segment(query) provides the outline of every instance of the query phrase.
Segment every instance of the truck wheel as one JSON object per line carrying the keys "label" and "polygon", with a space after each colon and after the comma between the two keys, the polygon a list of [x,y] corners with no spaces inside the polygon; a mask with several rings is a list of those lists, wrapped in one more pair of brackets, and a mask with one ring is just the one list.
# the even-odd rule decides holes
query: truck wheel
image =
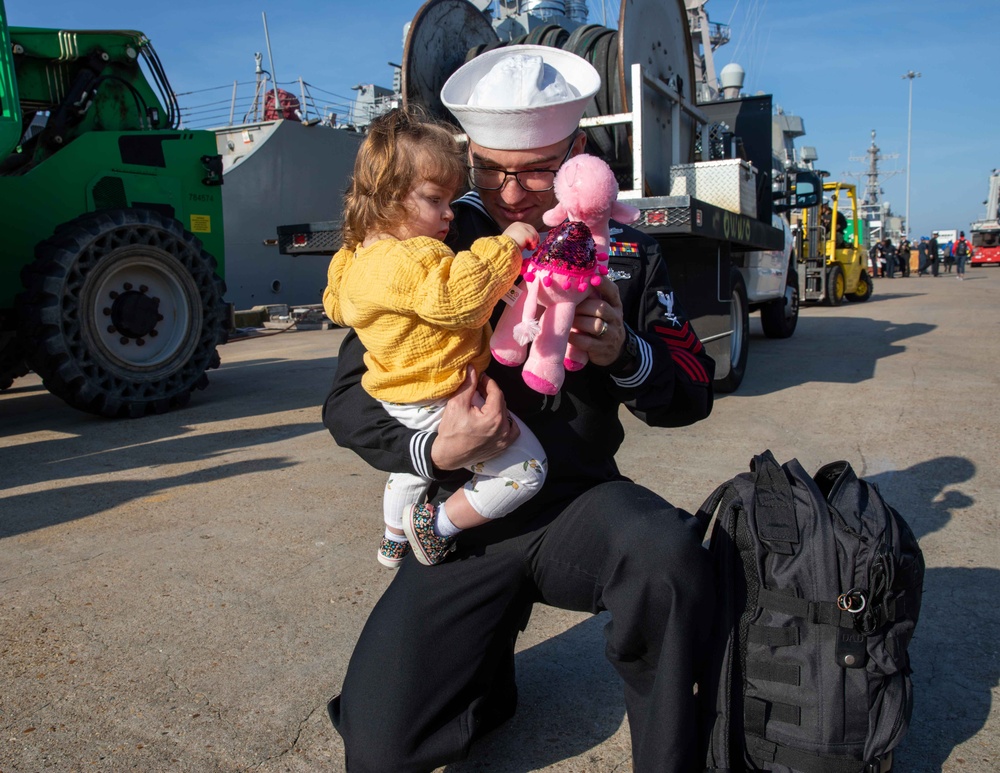
{"label": "truck wheel", "polygon": [[855,292],[846,296],[849,301],[854,302],[864,302],[871,298],[873,291],[873,284],[867,272],[862,270],[859,276],[857,287]]}
{"label": "truck wheel", "polygon": [[790,337],[796,329],[799,312],[798,278],[792,262],[787,275],[785,291],[783,297],[769,302],[761,307],[760,318],[764,335],[770,338],[782,339]]}
{"label": "truck wheel", "polygon": [[225,341],[227,312],[223,299],[225,284],[215,273],[216,261],[178,221],[149,210],[125,209],[89,213],[59,227],[54,236],[36,246],[36,260],[23,271],[24,292],[19,299],[20,330],[30,365],[43,379],[46,388],[75,408],[107,417],[139,417],[151,412],[161,413],[188,403],[192,391],[208,385],[206,371],[219,365],[217,346]]}
{"label": "truck wheel", "polygon": [[721,393],[734,392],[742,382],[747,364],[749,337],[749,303],[744,279],[738,270],[732,270],[731,275],[731,330],[729,356],[729,373],[724,377],[714,381],[714,389]]}
{"label": "truck wheel", "polygon": [[824,301],[827,306],[838,306],[842,304],[845,296],[845,280],[842,268],[839,264],[835,264],[828,269],[827,276],[827,290]]}

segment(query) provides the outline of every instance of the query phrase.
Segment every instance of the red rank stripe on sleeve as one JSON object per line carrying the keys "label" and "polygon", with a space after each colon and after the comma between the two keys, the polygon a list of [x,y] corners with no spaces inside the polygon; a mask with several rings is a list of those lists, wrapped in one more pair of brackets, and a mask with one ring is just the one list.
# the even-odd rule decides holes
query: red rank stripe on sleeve
{"label": "red rank stripe on sleeve", "polygon": [[677,366],[683,370],[693,383],[707,384],[709,380],[707,373],[700,361],[688,350],[671,348],[670,351],[671,356]]}
{"label": "red rank stripe on sleeve", "polygon": [[703,347],[700,341],[693,333],[688,322],[686,322],[679,328],[669,327],[654,323],[653,330],[668,346],[681,348],[697,354],[701,351]]}
{"label": "red rank stripe on sleeve", "polygon": [[696,355],[704,349],[700,341],[691,330],[689,325],[686,321],[679,330],[654,323],[653,330],[668,346],[671,357],[677,366],[695,383],[707,384],[709,380],[706,370]]}

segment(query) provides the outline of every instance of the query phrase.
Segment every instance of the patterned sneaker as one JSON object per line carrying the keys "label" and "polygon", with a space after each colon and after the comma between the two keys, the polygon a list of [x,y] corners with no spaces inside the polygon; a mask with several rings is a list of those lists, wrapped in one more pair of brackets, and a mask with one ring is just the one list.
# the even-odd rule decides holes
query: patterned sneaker
{"label": "patterned sneaker", "polygon": [[410,551],[410,545],[406,542],[398,542],[391,540],[383,535],[377,553],[377,559],[379,563],[388,568],[395,569],[399,567],[405,557]]}
{"label": "patterned sneaker", "polygon": [[404,511],[403,524],[403,529],[412,548],[416,559],[421,563],[429,566],[441,563],[444,559],[454,548],[454,538],[442,538],[434,532],[435,509],[433,505],[425,504],[417,504]]}

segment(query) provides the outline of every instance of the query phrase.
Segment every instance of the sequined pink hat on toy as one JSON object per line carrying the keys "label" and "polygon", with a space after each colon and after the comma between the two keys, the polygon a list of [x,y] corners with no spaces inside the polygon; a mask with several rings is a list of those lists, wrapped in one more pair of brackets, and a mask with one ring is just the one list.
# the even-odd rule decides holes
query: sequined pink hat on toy
{"label": "sequined pink hat on toy", "polygon": [[598,255],[592,233],[585,223],[577,221],[567,221],[551,229],[546,238],[534,252],[530,261],[525,261],[523,272],[526,280],[530,282],[539,274],[546,287],[552,283],[552,273],[558,275],[565,289],[570,289],[576,283],[578,291],[583,292],[600,282],[600,276],[607,273],[607,255]]}

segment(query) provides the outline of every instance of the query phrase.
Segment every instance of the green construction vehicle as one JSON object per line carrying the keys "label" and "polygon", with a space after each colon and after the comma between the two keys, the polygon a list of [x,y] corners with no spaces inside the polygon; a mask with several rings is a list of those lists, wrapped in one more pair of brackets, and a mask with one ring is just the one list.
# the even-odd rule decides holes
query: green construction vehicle
{"label": "green construction vehicle", "polygon": [[136,31],[77,31],[10,27],[0,0],[0,230],[4,235],[0,266],[0,390],[30,369],[40,375],[47,389],[75,408],[107,417],[137,417],[187,404],[193,390],[207,385],[206,371],[219,365],[217,347],[225,341],[231,314],[223,299],[222,167],[213,132],[178,130],[179,110],[159,61],[146,36]]}

